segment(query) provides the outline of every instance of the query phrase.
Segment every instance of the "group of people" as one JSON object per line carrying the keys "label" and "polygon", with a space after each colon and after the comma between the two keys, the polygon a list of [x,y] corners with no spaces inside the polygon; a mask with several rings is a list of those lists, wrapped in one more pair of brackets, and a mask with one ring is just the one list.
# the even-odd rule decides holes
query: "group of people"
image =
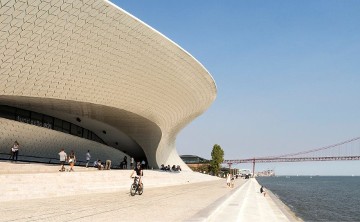
{"label": "group of people", "polygon": [[[73,169],[76,162],[76,157],[74,152],[72,149],[69,155],[67,155],[63,147],[59,153],[60,163],[61,167],[59,171],[63,172],[63,171],[67,170],[65,168],[65,162],[68,162],[70,166],[69,172],[70,171],[74,171],[74,169]],[[88,152],[89,154],[89,151]]]}
{"label": "group of people", "polygon": [[103,165],[101,160],[99,159],[95,161],[94,162],[93,166],[99,170],[109,170],[111,169],[111,165],[112,161],[110,160],[106,160],[105,162],[105,166]]}
{"label": "group of people", "polygon": [[[62,148],[60,152],[59,153],[61,167],[59,171],[65,171],[65,163],[68,162],[70,166],[70,170],[68,171],[74,171],[74,169],[73,168],[76,162],[76,157],[74,151],[72,150],[69,156],[66,153],[63,148]],[[99,170],[110,170],[111,168],[112,162],[111,160],[107,160],[103,162],[99,159],[98,159],[94,161],[93,166]],[[91,157],[90,150],[88,150],[85,157],[86,159],[86,163],[85,165],[87,169],[89,166],[90,161]],[[120,165],[121,170],[122,169],[126,169],[127,161],[127,157],[126,155]],[[138,163],[141,167],[143,170],[146,166],[144,159],[141,163],[142,164]],[[134,158],[132,157],[131,156],[130,165],[132,169],[134,162]]]}
{"label": "group of people", "polygon": [[[128,167],[127,156],[124,156],[124,158],[122,162],[120,162],[120,169],[127,169]],[[144,160],[142,160],[141,163],[139,162],[137,163],[141,165],[142,170],[143,169],[147,168],[146,165],[146,161]],[[132,156],[130,159],[130,169],[133,169],[134,167],[134,159]]]}
{"label": "group of people", "polygon": [[[59,171],[63,172],[63,171],[67,170],[65,168],[65,163],[68,162],[70,166],[69,172],[70,171],[74,171],[74,169],[73,169],[76,162],[76,157],[74,151],[72,150],[69,156],[66,153],[62,147],[61,152],[60,150],[59,155],[61,167]],[[95,161],[93,166],[98,169],[101,170],[105,169],[106,170],[110,170],[111,166],[111,160],[106,160],[105,165],[106,166],[103,165],[101,160],[99,159]],[[88,168],[89,166],[90,161],[91,157],[90,150],[88,150],[85,156],[86,162],[85,167]]]}
{"label": "group of people", "polygon": [[161,164],[160,170],[166,171],[170,171],[171,173],[171,171],[180,172],[181,170],[181,169],[180,165],[175,166],[174,164],[171,168],[170,165],[165,166],[164,164]]}

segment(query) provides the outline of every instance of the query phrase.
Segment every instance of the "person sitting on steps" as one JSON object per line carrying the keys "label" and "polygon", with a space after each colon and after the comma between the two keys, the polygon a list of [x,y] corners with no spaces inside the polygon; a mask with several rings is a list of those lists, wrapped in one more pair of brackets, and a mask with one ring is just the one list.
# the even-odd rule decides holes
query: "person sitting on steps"
{"label": "person sitting on steps", "polygon": [[265,189],[262,185],[260,189],[260,194],[261,192],[264,196],[264,198],[266,194]]}

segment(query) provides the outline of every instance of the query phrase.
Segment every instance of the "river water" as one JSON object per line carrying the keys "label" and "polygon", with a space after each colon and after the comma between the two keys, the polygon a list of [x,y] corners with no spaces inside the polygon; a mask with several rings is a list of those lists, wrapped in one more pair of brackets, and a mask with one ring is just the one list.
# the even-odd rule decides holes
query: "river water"
{"label": "river water", "polygon": [[360,177],[334,176],[281,176],[277,177],[257,177],[258,182],[277,196],[299,217],[306,221],[360,221]]}

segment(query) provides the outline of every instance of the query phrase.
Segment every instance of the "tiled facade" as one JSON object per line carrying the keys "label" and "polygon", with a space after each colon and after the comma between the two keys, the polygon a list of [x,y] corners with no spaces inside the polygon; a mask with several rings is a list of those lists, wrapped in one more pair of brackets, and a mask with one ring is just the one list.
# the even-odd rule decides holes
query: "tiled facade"
{"label": "tiled facade", "polygon": [[[83,1],[75,0],[0,0],[0,104],[20,107],[54,116],[72,122],[78,117],[82,119],[81,126],[98,133],[101,138],[110,146],[122,151],[131,156],[142,158],[145,154],[150,165],[156,167],[162,164],[178,164],[184,166],[175,149],[175,137],[181,129],[208,108],[216,97],[216,85],[208,71],[192,56],[176,44],[158,32],[108,1],[94,0]],[[33,126],[32,132],[38,135],[44,130]],[[8,142],[1,138],[0,147],[8,146]],[[32,142],[34,153],[37,146],[37,142]],[[27,139],[34,140],[35,136]],[[8,121],[1,120],[1,124]],[[3,126],[0,131],[5,131]],[[108,133],[101,134],[104,130]]]}

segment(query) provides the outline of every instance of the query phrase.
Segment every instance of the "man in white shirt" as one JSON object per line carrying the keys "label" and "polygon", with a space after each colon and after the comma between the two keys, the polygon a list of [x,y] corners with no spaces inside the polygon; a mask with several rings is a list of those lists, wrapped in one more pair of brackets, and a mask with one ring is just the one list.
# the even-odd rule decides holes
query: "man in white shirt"
{"label": "man in white shirt", "polygon": [[91,157],[89,149],[88,152],[86,154],[86,168],[88,168],[88,164],[89,164]]}
{"label": "man in white shirt", "polygon": [[62,148],[60,152],[59,153],[61,168],[62,169],[58,170],[62,172],[65,171],[65,162],[67,158],[67,154],[65,152],[63,148]]}

